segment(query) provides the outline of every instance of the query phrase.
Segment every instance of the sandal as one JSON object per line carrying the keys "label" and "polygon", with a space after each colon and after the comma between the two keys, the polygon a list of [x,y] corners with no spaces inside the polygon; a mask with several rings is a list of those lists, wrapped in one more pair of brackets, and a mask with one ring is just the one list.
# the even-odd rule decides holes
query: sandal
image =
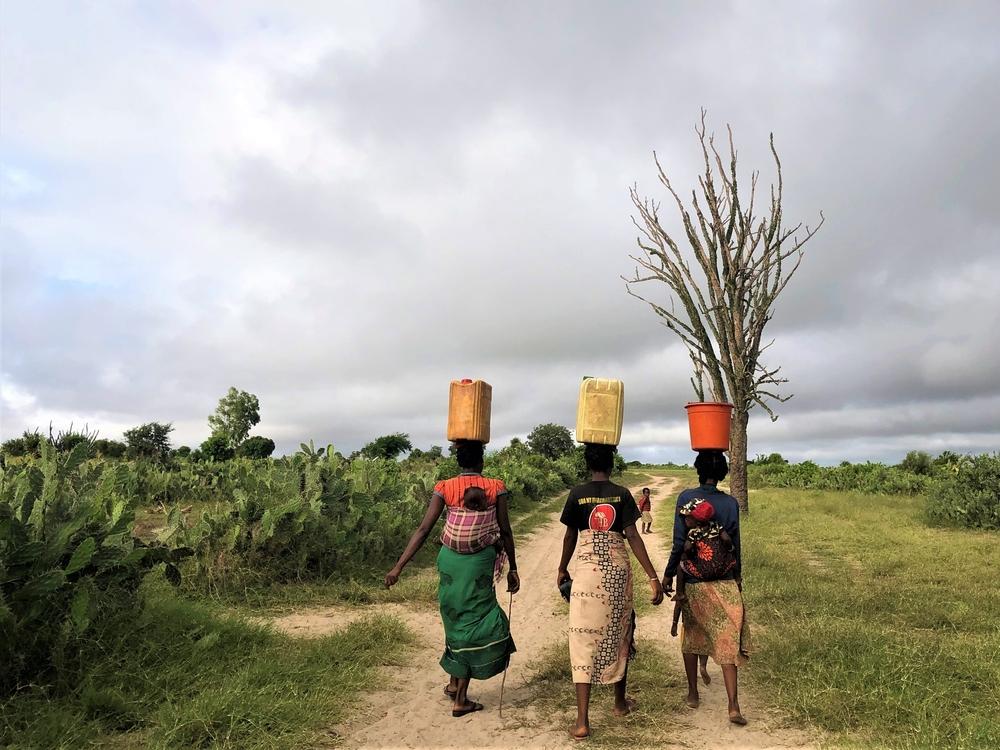
{"label": "sandal", "polygon": [[458,718],[474,712],[482,711],[485,707],[481,704],[473,701],[470,706],[462,709],[452,709],[452,716]]}

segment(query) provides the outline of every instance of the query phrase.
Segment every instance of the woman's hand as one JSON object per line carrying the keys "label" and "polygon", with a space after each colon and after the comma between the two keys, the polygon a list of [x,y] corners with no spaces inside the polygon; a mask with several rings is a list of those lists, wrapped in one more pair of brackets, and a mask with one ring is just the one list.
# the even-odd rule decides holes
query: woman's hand
{"label": "woman's hand", "polygon": [[563,568],[560,568],[557,573],[557,587],[561,585],[565,581],[571,579],[567,569]]}
{"label": "woman's hand", "polygon": [[662,603],[664,596],[664,591],[658,578],[654,577],[649,579],[649,582],[652,589],[651,605],[657,606]]}
{"label": "woman's hand", "polygon": [[520,587],[520,581],[519,576],[516,570],[510,570],[507,575],[507,581],[508,585],[507,590],[509,593],[514,594],[518,592]]}
{"label": "woman's hand", "polygon": [[385,587],[388,589],[395,585],[401,576],[402,570],[397,566],[391,569],[386,575],[384,581]]}
{"label": "woman's hand", "polygon": [[673,591],[673,577],[668,577],[665,573],[662,580],[662,588],[665,594],[670,595]]}

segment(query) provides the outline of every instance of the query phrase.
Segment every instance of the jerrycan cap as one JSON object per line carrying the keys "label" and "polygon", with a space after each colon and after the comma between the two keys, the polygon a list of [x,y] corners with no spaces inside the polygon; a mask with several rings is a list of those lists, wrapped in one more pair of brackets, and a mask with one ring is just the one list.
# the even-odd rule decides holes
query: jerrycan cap
{"label": "jerrycan cap", "polygon": [[468,378],[463,378],[460,382],[463,384],[470,384],[474,381],[473,380]]}

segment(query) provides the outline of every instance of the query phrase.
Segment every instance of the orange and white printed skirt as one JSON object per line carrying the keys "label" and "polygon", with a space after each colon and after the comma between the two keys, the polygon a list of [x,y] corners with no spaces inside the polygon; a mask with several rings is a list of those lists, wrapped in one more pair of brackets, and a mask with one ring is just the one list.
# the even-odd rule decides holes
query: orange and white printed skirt
{"label": "orange and white printed skirt", "polygon": [[625,674],[628,661],[635,655],[634,638],[635,622],[631,565],[624,538],[620,533],[608,531],[581,530],[578,537],[576,563],[570,599],[569,628],[569,651],[574,683],[610,684],[620,681]]}
{"label": "orange and white printed skirt", "polygon": [[734,579],[702,582],[689,581],[686,587],[687,600],[683,606],[683,626],[681,651],[685,653],[711,656],[717,664],[741,667],[748,663],[751,649],[749,627],[742,595]]}

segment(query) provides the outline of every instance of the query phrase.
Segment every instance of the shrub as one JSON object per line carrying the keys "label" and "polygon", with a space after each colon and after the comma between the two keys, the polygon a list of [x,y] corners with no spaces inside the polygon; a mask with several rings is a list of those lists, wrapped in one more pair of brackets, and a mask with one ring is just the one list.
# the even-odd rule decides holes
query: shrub
{"label": "shrub", "polygon": [[899,468],[908,472],[920,475],[931,475],[933,466],[931,457],[927,452],[914,450],[907,453],[903,461],[899,464]]}
{"label": "shrub", "polygon": [[398,463],[383,459],[346,461],[330,449],[323,456],[298,454],[290,459],[266,464],[237,460],[229,464],[232,506],[206,512],[190,529],[178,523],[169,523],[171,539],[195,551],[194,581],[209,590],[222,591],[236,584],[277,582],[325,578],[334,573],[369,571],[399,554],[424,512],[433,483],[433,475],[404,476]]}
{"label": "shrub", "polygon": [[996,530],[1000,529],[1000,454],[983,454],[961,462],[950,476],[940,480],[928,498],[928,516],[930,521],[937,524]]}
{"label": "shrub", "polygon": [[124,436],[128,449],[129,456],[135,458],[148,458],[162,462],[167,460],[170,454],[170,447],[169,434],[173,429],[172,424],[151,422],[139,426],[125,432]]}
{"label": "shrub", "polygon": [[243,442],[236,451],[236,455],[239,456],[254,459],[262,459],[270,457],[273,453],[275,449],[275,444],[273,440],[269,438],[260,436],[252,436]]}
{"label": "shrub", "polygon": [[566,427],[551,423],[537,425],[527,437],[527,443],[532,452],[539,454],[548,458],[554,460],[570,452],[575,448],[571,433]]}
{"label": "shrub", "polygon": [[104,458],[120,458],[126,455],[127,447],[123,442],[106,439],[97,439],[92,444],[92,450],[94,454]]}
{"label": "shrub", "polygon": [[40,451],[40,445],[43,438],[37,429],[32,432],[25,430],[21,437],[9,439],[0,445],[0,452],[5,455],[14,457],[33,456],[38,456]]}
{"label": "shrub", "polygon": [[48,441],[41,441],[39,460],[0,472],[0,664],[0,694],[9,692],[28,681],[51,675],[59,679],[71,679],[78,650],[89,629],[110,613],[137,606],[137,589],[148,569],[166,561],[168,577],[177,582],[180,574],[174,564],[186,552],[182,549],[169,551],[161,545],[148,546],[132,538],[131,530],[137,498],[126,464],[85,465],[89,444],[79,442],[68,454],[60,455]]}
{"label": "shrub", "polygon": [[229,446],[229,441],[225,436],[217,434],[213,434],[201,444],[200,450],[205,459],[218,462],[227,461],[233,458],[235,454],[234,450]]}
{"label": "shrub", "polygon": [[394,460],[401,454],[412,450],[412,445],[409,436],[403,433],[395,433],[377,438],[365,446],[360,453],[367,458],[380,458]]}
{"label": "shrub", "polygon": [[873,494],[898,494],[915,495],[925,493],[932,485],[931,477],[908,472],[896,467],[890,467],[877,463],[854,464],[846,463],[836,467],[821,467],[809,460],[798,464],[755,464],[748,467],[749,484],[752,488],[769,487],[785,487],[805,489],[821,489],[841,491],[855,491]]}

